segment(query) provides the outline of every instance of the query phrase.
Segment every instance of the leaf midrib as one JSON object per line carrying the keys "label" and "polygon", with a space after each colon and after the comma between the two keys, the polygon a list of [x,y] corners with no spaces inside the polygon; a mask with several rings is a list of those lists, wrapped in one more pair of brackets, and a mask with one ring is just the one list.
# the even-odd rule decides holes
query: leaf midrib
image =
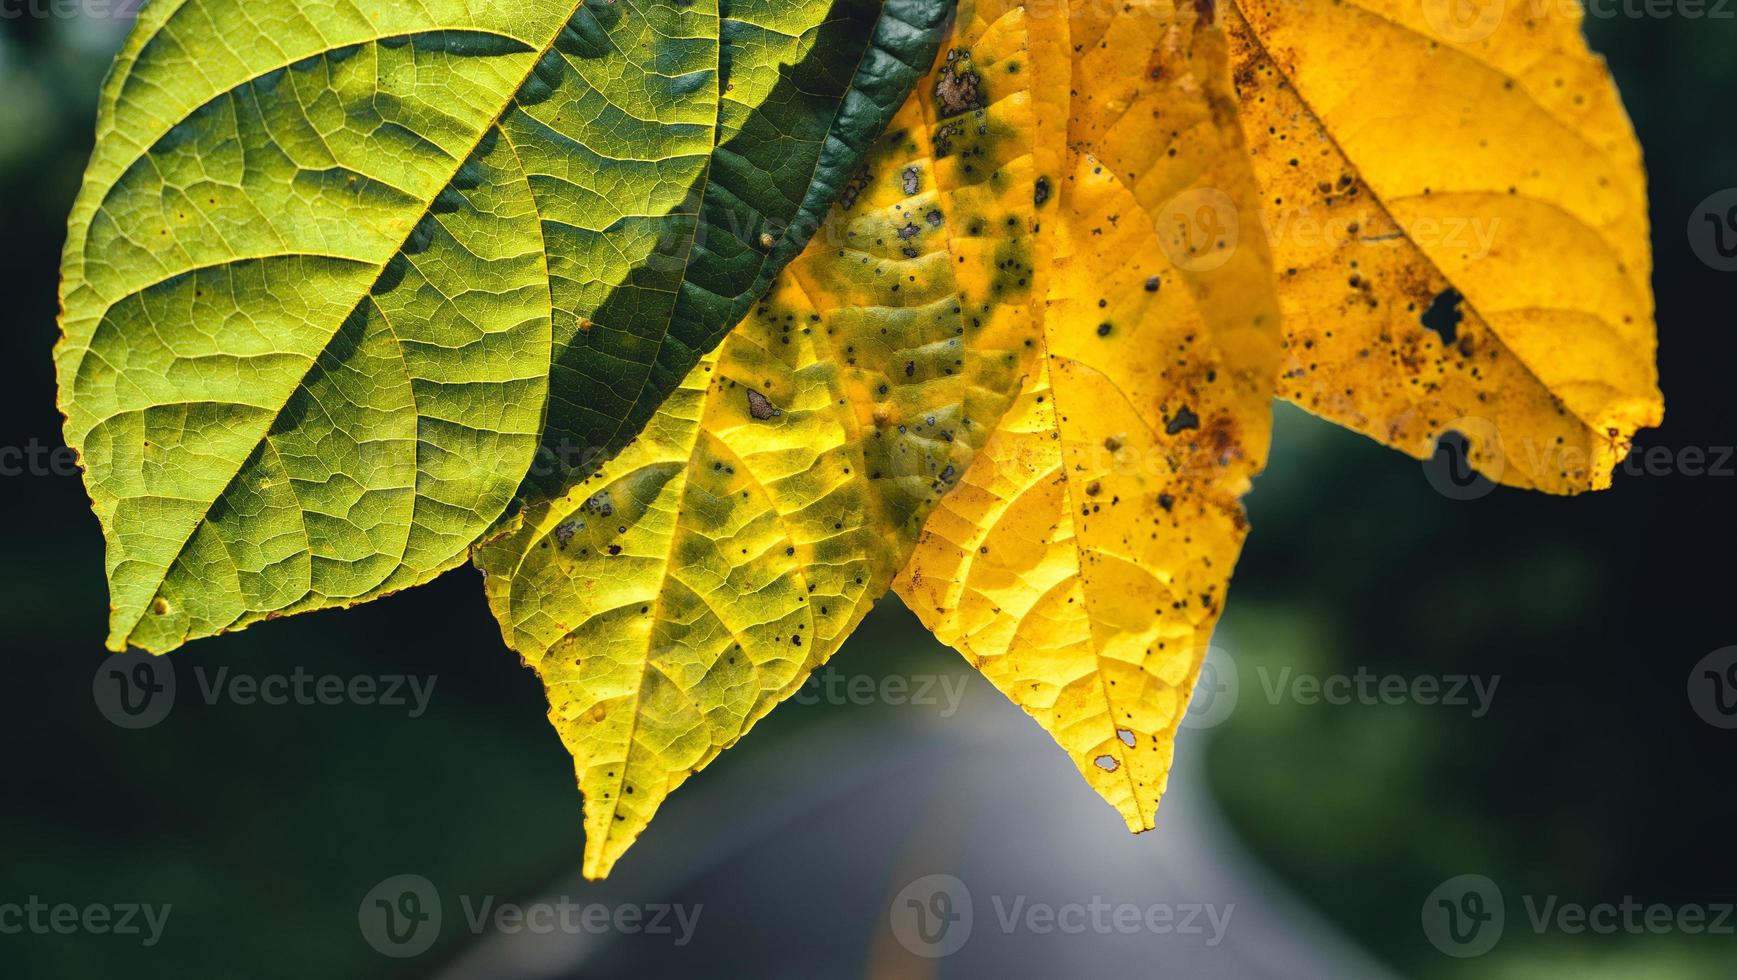
{"label": "leaf midrib", "polygon": [[[718,151],[722,145],[718,139],[722,123],[723,104],[726,98],[721,62],[723,47],[722,25],[725,19],[720,12],[719,19],[719,44],[717,50],[720,62],[717,67],[718,99],[713,131],[712,150],[707,156],[705,170],[700,180],[702,190],[696,222],[704,220],[706,192],[711,187],[710,176]],[[875,46],[875,37],[886,14],[887,0],[880,0],[870,38],[864,45],[848,82],[836,102],[835,107],[819,141],[823,152],[826,141],[835,131],[849,93],[854,90],[856,81],[861,74],[864,63]],[[608,442],[611,446],[616,443],[643,396],[653,374],[649,369],[635,393],[627,414],[619,421]],[[686,257],[691,256],[696,236],[690,235],[682,267],[681,282],[674,291],[678,301],[671,306],[671,319],[682,294],[682,286],[688,283],[688,270],[692,267]],[[809,190],[802,193],[796,203],[799,212],[812,189],[825,152],[816,153],[814,164],[809,173],[807,184]],[[652,361],[654,365],[669,335],[668,323],[660,333]],[[754,276],[757,283],[764,272],[769,253],[762,256],[760,268]],[[773,33],[783,33],[749,21],[739,21]],[[829,15],[837,9],[835,0],[826,0]],[[817,32],[827,25],[824,18],[813,30]],[[735,328],[736,324],[728,324],[725,331]],[[719,0],[720,11],[725,0]]]}

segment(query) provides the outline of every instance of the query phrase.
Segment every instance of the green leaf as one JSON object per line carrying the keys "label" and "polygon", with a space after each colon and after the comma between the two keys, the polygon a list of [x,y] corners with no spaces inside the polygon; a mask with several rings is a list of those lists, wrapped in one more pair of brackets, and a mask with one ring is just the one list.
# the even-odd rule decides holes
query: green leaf
{"label": "green leaf", "polygon": [[72,217],[63,264],[63,338],[56,355],[68,444],[82,453],[90,495],[107,537],[112,603],[109,646],[161,650],[273,616],[357,602],[426,581],[463,560],[468,546],[502,515],[546,444],[528,488],[538,491],[623,443],[804,244],[819,216],[932,56],[946,0],[704,0],[679,5],[528,0],[405,4],[371,0],[318,8],[288,0],[161,0],[146,7],[104,90],[96,151]]}
{"label": "green leaf", "polygon": [[1018,391],[1038,325],[1034,281],[1044,248],[1035,202],[1045,169],[1061,157],[1061,128],[1047,154],[1039,144],[1025,11],[964,2],[948,52],[867,157],[818,237],[716,352],[700,362],[631,446],[561,498],[527,508],[475,553],[506,641],[536,669],[549,692],[551,720],[573,757],[585,802],[585,875],[603,877],[639,835],[667,795],[741,736],[831,656],[889,584],[914,547],[926,516],[959,479]]}

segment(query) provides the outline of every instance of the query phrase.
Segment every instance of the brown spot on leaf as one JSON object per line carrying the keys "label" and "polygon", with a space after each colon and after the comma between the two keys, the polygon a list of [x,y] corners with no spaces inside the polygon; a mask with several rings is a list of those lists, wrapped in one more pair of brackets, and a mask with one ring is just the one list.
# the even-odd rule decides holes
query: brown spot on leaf
{"label": "brown spot on leaf", "polygon": [[[955,52],[948,57],[956,62],[943,68],[936,83],[934,92],[937,104],[943,118],[958,115],[984,107],[979,77],[976,72],[957,63]],[[969,61],[968,54],[962,60]]]}
{"label": "brown spot on leaf", "polygon": [[757,391],[750,389],[746,392],[750,416],[757,421],[763,421],[783,415],[782,411],[775,406],[764,395]]}

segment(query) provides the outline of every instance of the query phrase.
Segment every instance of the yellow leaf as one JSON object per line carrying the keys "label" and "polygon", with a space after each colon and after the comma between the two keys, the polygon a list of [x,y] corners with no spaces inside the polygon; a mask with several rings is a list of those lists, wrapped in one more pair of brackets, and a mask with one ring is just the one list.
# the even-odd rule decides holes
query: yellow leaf
{"label": "yellow leaf", "polygon": [[1052,732],[1090,783],[1139,831],[1153,826],[1179,727],[1247,527],[1240,499],[1265,461],[1275,385],[1313,409],[1421,456],[1450,428],[1474,437],[1472,462],[1505,482],[1565,492],[1600,485],[1636,427],[1658,421],[1643,184],[1629,124],[1571,17],[1555,12],[1480,25],[1439,17],[1439,3],[1024,3],[963,2],[951,44],[810,247],[749,319],[690,376],[637,442],[562,499],[530,509],[476,555],[507,639],[539,671],[586,797],[586,875],[605,875],[672,790],[735,741],[832,654],[889,582],[928,625]]}
{"label": "yellow leaf", "polygon": [[1639,148],[1602,61],[1585,47],[1578,4],[1553,3],[1458,5],[1439,0],[1362,0],[1340,3],[1240,0],[1226,6],[1243,122],[1259,181],[1279,279],[1289,357],[1279,386],[1285,398],[1421,459],[1449,429],[1469,438],[1471,460],[1487,477],[1516,486],[1566,493],[1605,487],[1637,428],[1660,424],[1646,193]]}
{"label": "yellow leaf", "polygon": [[1024,13],[1017,5],[964,3],[950,46],[875,147],[812,244],[723,346],[692,371],[635,442],[561,499],[529,509],[475,554],[506,641],[539,673],[550,695],[550,717],[572,755],[585,801],[585,875],[605,876],[671,791],[728,747],[830,657],[902,567],[934,502],[958,480],[1019,389],[1039,310],[1031,303],[1034,257],[1034,119]]}
{"label": "yellow leaf", "polygon": [[1239,499],[1266,458],[1279,337],[1271,272],[1233,104],[1224,37],[1190,5],[1077,3],[1059,29],[1071,50],[1070,163],[1056,213],[1043,216],[1057,229],[1037,373],[960,484],[933,514],[895,589],[919,617],[1056,737],[1091,785],[1138,831],[1152,827],[1181,721],[1247,528]]}

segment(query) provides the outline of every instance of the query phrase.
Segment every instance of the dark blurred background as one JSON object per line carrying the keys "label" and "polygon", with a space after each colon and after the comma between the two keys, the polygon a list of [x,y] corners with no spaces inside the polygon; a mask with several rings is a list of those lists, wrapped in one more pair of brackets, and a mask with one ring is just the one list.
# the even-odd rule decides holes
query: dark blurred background
{"label": "dark blurred background", "polygon": [[[0,976],[630,976],[634,975],[861,976],[1099,975],[1724,978],[1737,975],[1737,936],[1682,928],[1680,914],[1737,902],[1737,741],[1701,661],[1737,640],[1729,564],[1737,554],[1733,472],[1618,475],[1614,491],[1569,500],[1504,490],[1466,501],[1438,494],[1417,462],[1283,408],[1271,467],[1250,500],[1255,527],[1217,642],[1238,695],[1191,726],[1158,831],[1132,840],[1031,724],[890,602],[834,661],[835,690],[815,687],[682,790],[608,884],[577,881],[580,801],[535,680],[501,644],[472,571],[352,611],[298,617],[194,645],[174,655],[178,698],[167,718],[137,731],[110,723],[92,693],[107,616],[100,532],[59,446],[51,357],[63,225],[91,142],[96,88],[126,23],[97,17],[16,16],[0,17],[0,395],[4,532],[0,624],[8,665],[0,691],[6,759],[0,801]],[[1688,231],[1708,197],[1737,184],[1737,22],[1675,16],[1595,18],[1588,28],[1613,67],[1651,164],[1665,424],[1638,444],[1719,456],[1737,442],[1735,274],[1698,260]],[[1001,923],[1006,898],[1055,906],[1097,899],[1141,907],[1180,896],[1237,905],[1222,945],[1173,936],[1061,935]],[[497,902],[703,905],[690,944],[639,929],[549,938],[470,921],[466,913],[488,896]],[[202,690],[226,668],[233,674],[417,679],[435,685],[426,706],[207,703]],[[1473,675],[1497,688],[1488,705],[1321,703],[1268,690],[1301,676],[1358,675],[1416,680]],[[912,947],[898,909],[907,882],[950,873],[976,898],[976,929],[963,952],[931,960]],[[388,957],[371,946],[364,895],[401,873],[426,878],[446,916],[426,953]],[[171,904],[160,938],[7,927],[5,905]],[[1505,928],[1489,950],[1437,934],[1450,905],[1475,926],[1490,910],[1465,899],[1462,875],[1481,875],[1506,903]],[[1557,911],[1623,902],[1667,906],[1675,926],[1578,930]],[[965,692],[947,704],[940,681]]]}

